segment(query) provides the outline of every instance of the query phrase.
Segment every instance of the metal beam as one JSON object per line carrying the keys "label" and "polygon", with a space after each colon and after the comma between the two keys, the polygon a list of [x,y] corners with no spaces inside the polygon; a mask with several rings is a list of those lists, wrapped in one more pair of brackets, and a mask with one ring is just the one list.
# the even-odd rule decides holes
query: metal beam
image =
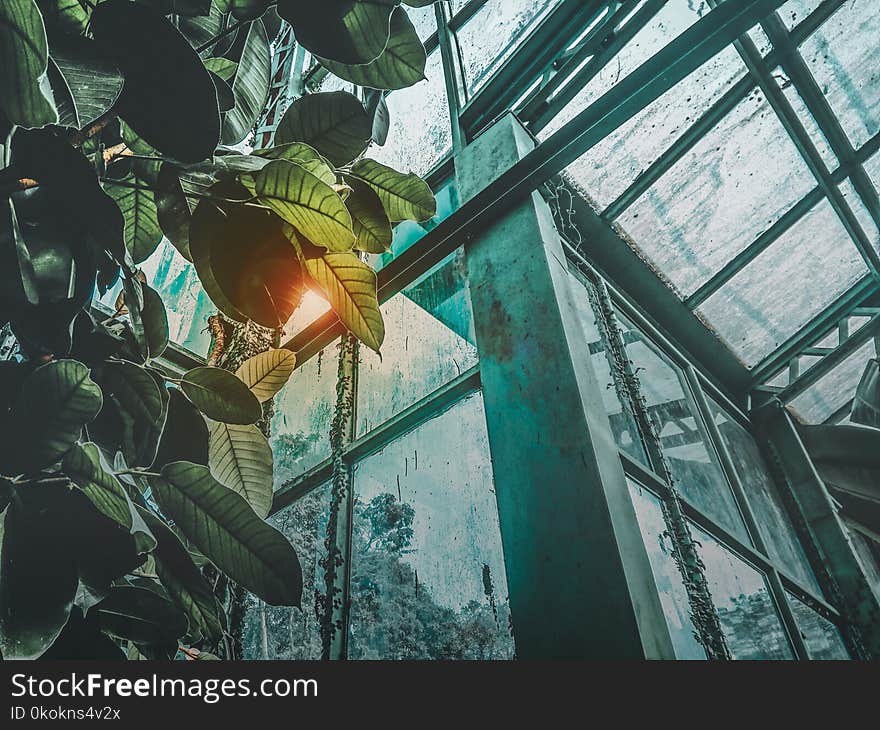
{"label": "metal beam", "polygon": [[[386,301],[475,235],[522,201],[541,184],[560,171],[712,57],[767,14],[782,4],[784,0],[746,0],[736,3],[726,3],[707,14],[648,60],[472,198],[421,240],[394,259],[378,273],[380,303]],[[299,363],[334,340],[344,330],[337,318],[328,316],[321,319],[286,342],[284,346],[298,353]]]}

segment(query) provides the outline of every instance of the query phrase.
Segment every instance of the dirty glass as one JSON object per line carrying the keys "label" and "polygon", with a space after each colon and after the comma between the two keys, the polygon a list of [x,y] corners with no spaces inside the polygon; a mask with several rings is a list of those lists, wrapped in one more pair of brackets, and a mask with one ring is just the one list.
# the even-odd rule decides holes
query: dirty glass
{"label": "dirty glass", "polygon": [[749,539],[733,496],[704,428],[695,403],[681,371],[626,319],[620,316],[627,353],[637,374],[650,416],[653,421],[672,475],[681,494],[696,507],[745,541]]}
{"label": "dirty glass", "polygon": [[778,219],[796,202],[816,186],[815,180],[762,93],[756,88],[709,132],[641,197],[617,219],[638,246],[684,295],[691,294]]}
{"label": "dirty glass", "polygon": [[321,658],[322,646],[316,602],[316,589],[319,593],[324,590],[323,573],[319,563],[324,553],[324,543],[330,498],[330,485],[323,485],[297,500],[289,507],[268,519],[269,523],[283,534],[295,548],[303,571],[302,608],[268,605],[248,592],[243,645],[245,659],[305,660]]}
{"label": "dirty glass", "polygon": [[857,150],[880,130],[880,86],[877,82],[877,70],[880,66],[880,16],[875,7],[858,0],[848,0],[821,26],[800,45],[802,56],[852,144]]}
{"label": "dirty glass", "polygon": [[790,30],[798,25],[811,13],[822,4],[823,0],[790,0],[779,7],[777,12],[788,29]]}
{"label": "dirty glass", "polygon": [[878,229],[877,223],[868,210],[852,182],[851,178],[847,178],[838,187],[846,202],[850,206],[857,221],[865,233],[875,251],[880,252],[880,229]]}
{"label": "dirty glass", "polygon": [[[747,73],[735,49],[726,48],[605,138],[567,168],[566,172],[602,209],[610,204],[693,123],[737,80]],[[620,52],[617,56],[588,83],[577,94],[538,135],[542,141],[573,118],[699,18],[696,5],[677,0],[668,4]]]}
{"label": "dirty glass", "polygon": [[859,381],[869,359],[876,357],[876,351],[874,341],[870,340],[833,368],[808,389],[791,401],[790,406],[807,423],[822,423],[839,410],[847,405],[854,396]]}
{"label": "dirty glass", "polygon": [[787,597],[798,628],[811,660],[846,660],[850,658],[838,627],[788,592]]}
{"label": "dirty glass", "polygon": [[468,91],[472,94],[483,85],[494,72],[513,52],[526,37],[530,31],[560,0],[488,0],[478,12],[456,33],[461,50],[465,77]]}
{"label": "dirty glass", "polygon": [[706,653],[695,637],[695,629],[691,620],[687,593],[679,570],[674,561],[659,498],[632,480],[628,481],[640,530],[647,550],[649,560],[673,646],[676,659],[706,659]]}
{"label": "dirty glass", "polygon": [[702,304],[698,310],[747,366],[753,366],[787,339],[846,290],[866,274],[866,265],[827,200],[823,200]]}
{"label": "dirty glass", "polygon": [[730,416],[712,399],[707,397],[712,417],[724,441],[765,543],[769,552],[769,556],[801,583],[821,596],[822,592],[810,566],[781,495],[756,442],[750,433]]}
{"label": "dirty glass", "polygon": [[275,412],[272,419],[270,443],[272,447],[275,464],[275,489],[292,479],[297,478],[329,456],[329,434],[336,394],[338,347],[334,344],[329,346],[297,368],[287,383],[275,399]]}
{"label": "dirty glass", "polygon": [[428,57],[425,73],[425,80],[405,89],[392,92],[386,98],[390,119],[390,128],[385,146],[372,145],[366,155],[401,172],[413,172],[423,177],[450,152],[452,142],[450,115],[447,98],[445,80],[439,50]]}
{"label": "dirty glass", "polygon": [[479,391],[458,402],[455,406],[355,465],[350,592],[351,604],[349,659],[510,659],[514,653],[506,579],[482,398]]}
{"label": "dirty glass", "polygon": [[616,381],[612,374],[611,357],[604,338],[600,334],[588,291],[592,284],[582,282],[575,274],[570,273],[569,279],[578,318],[586,342],[589,348],[591,362],[602,396],[605,409],[617,447],[644,465],[649,466],[648,459],[631,410],[620,396],[620,389],[625,388],[624,384]]}
{"label": "dirty glass", "polygon": [[367,432],[463,373],[478,362],[464,253],[460,248],[443,262],[381,306],[385,327],[385,337],[381,356],[361,346],[358,373],[357,431],[359,435]]}
{"label": "dirty glass", "polygon": [[737,557],[712,537],[695,526],[691,526],[703,562],[710,591],[732,658],[740,660],[770,659],[781,660],[794,658],[789,642],[778,615],[763,574]]}

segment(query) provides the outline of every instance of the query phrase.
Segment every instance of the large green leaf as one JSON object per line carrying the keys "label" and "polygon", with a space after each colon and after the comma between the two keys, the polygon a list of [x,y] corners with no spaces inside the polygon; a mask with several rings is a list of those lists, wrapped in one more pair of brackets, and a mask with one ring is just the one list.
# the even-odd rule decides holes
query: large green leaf
{"label": "large green leaf", "polygon": [[261,403],[272,398],[288,381],[293,371],[296,361],[295,354],[290,350],[272,348],[256,355],[243,362],[234,374],[251,390]]}
{"label": "large green leaf", "polygon": [[392,227],[381,200],[375,191],[365,183],[355,178],[349,178],[349,184],[352,190],[345,201],[346,206],[351,214],[353,223],[353,231],[356,237],[355,248],[369,253],[380,254],[390,250],[393,238],[393,232]]}
{"label": "large green leaf", "polygon": [[215,479],[207,467],[184,462],[175,462],[164,467],[159,478],[151,478],[153,491],[163,511],[172,518],[188,539],[234,581],[252,592],[271,605],[300,605],[302,589],[302,574],[298,558],[290,543],[276,530],[260,519],[244,498]]}
{"label": "large green leaf", "polygon": [[362,103],[354,96],[346,92],[338,91],[307,94],[295,100],[286,111],[278,125],[274,141],[278,146],[291,142],[303,142],[314,148],[334,164],[340,166],[349,163],[365,150],[372,134],[372,123]]}
{"label": "large green leaf", "polygon": [[312,278],[324,294],[331,306],[345,326],[362,342],[378,353],[384,338],[384,324],[377,302],[376,273],[353,253],[327,253],[322,257],[305,259],[305,263]]}
{"label": "large green leaf", "polygon": [[173,461],[188,461],[208,465],[208,429],[204,418],[195,406],[178,389],[170,390],[170,397],[165,426],[152,468],[156,470]]}
{"label": "large green leaf", "polygon": [[392,13],[390,26],[391,34],[385,50],[371,63],[360,65],[348,65],[322,58],[321,62],[329,71],[339,77],[364,87],[389,90],[407,88],[425,79],[426,52],[411,21],[403,8],[398,7]]}
{"label": "large green leaf", "polygon": [[228,0],[229,9],[233,17],[237,20],[252,20],[261,16],[269,7],[272,3],[271,0]]}
{"label": "large green leaf", "polygon": [[104,182],[104,189],[115,201],[122,212],[125,222],[125,242],[134,264],[140,264],[152,255],[162,240],[162,231],[159,225],[153,191],[132,174],[118,184],[108,181]]}
{"label": "large green leaf", "polygon": [[131,586],[115,586],[109,595],[96,606],[97,618],[99,624],[104,631],[120,639],[129,640],[137,644],[166,644],[173,643],[176,649],[178,639],[186,632],[187,624],[186,617],[175,605],[158,593],[143,587]]}
{"label": "large green leaf", "polygon": [[293,226],[313,243],[333,251],[349,251],[354,243],[351,216],[340,197],[331,187],[297,164],[284,160],[273,160],[255,175],[255,191],[261,202],[269,206],[285,221]]}
{"label": "large green leaf", "polygon": [[279,0],[277,8],[279,15],[293,26],[297,41],[316,56],[330,58],[346,64],[362,64],[371,62],[385,49],[390,33],[390,17],[399,0],[324,0],[319,3],[308,3],[301,0]]}
{"label": "large green leaf", "polygon": [[129,466],[149,466],[155,458],[166,415],[161,391],[151,374],[143,367],[132,362],[122,361],[106,363],[99,380],[106,394],[110,395],[122,421],[121,443],[122,451]]}
{"label": "large green leaf", "polygon": [[99,511],[127,529],[132,529],[132,510],[130,501],[121,483],[110,470],[104,468],[100,451],[96,444],[89,442],[81,445],[76,443],[65,455],[62,465],[65,474],[80,488]]}
{"label": "large green leaf", "polygon": [[294,142],[254,151],[254,155],[270,159],[281,159],[296,163],[329,185],[335,184],[337,179],[336,174],[329,162],[312,147],[302,142]]}
{"label": "large green leaf", "polygon": [[217,480],[244,497],[258,515],[264,519],[268,514],[272,503],[273,489],[273,455],[267,439],[254,424],[243,426],[232,424],[216,423],[211,427],[209,447],[209,465],[211,472]]}
{"label": "large green leaf", "polygon": [[148,7],[123,0],[105,0],[92,12],[90,28],[95,40],[106,55],[116,63],[125,78],[125,84],[116,105],[120,116],[149,143],[163,152],[184,162],[197,162],[212,156],[220,137],[220,118],[215,87],[208,71],[187,41],[168,19]]}
{"label": "large green leaf", "polygon": [[255,423],[262,417],[262,409],[258,400],[243,382],[227,371],[220,368],[202,366],[188,371],[181,380],[180,386],[185,395],[207,416],[213,420],[242,425]]}
{"label": "large green leaf", "polygon": [[193,191],[185,188],[185,180],[181,178],[179,168],[167,162],[161,165],[156,182],[155,201],[157,209],[157,219],[164,234],[186,260],[193,261],[190,251],[189,234],[192,215],[198,201],[186,194]]}
{"label": "large green leaf", "polygon": [[140,508],[140,514],[157,538],[157,545],[155,553],[157,575],[169,594],[185,613],[190,623],[190,634],[195,628],[206,638],[214,644],[221,639],[224,628],[221,611],[210,585],[194,562],[188,551],[174,532],[159,518],[148,510]]}
{"label": "large green leaf", "polygon": [[59,126],[79,128],[80,124],[76,106],[71,90],[55,61],[50,57],[48,63],[47,76],[57,113]]}
{"label": "large green leaf", "polygon": [[269,44],[263,24],[255,21],[250,26],[236,75],[232,85],[236,106],[226,114],[223,123],[222,140],[224,144],[235,145],[246,139],[253,129],[266,104],[271,80],[271,61]]}
{"label": "large green leaf", "polygon": [[238,66],[236,62],[220,57],[222,58],[209,58],[203,59],[203,63],[208,70],[216,74],[226,82],[231,82],[236,73]]}
{"label": "large green leaf", "polygon": [[82,363],[72,360],[55,360],[39,367],[25,380],[13,410],[17,430],[8,435],[14,443],[12,457],[23,470],[32,470],[48,466],[59,460],[80,435],[83,426],[93,420],[102,408],[102,394],[100,388],[90,377],[90,370]]}
{"label": "large green leaf", "polygon": [[857,387],[851,409],[850,419],[852,422],[880,429],[880,367],[877,359],[872,358],[868,362]]}
{"label": "large green leaf", "polygon": [[52,58],[58,66],[65,78],[75,101],[81,125],[90,124],[112,107],[121,93],[124,81],[122,75],[114,64],[103,57],[94,41],[85,37],[64,35],[52,41]]}
{"label": "large green leaf", "polygon": [[67,509],[69,490],[66,486],[43,486],[36,488],[19,490],[18,501],[5,512],[0,550],[0,650],[4,659],[33,659],[42,654],[53,642],[64,626],[72,608],[78,584],[76,556],[70,545],[71,528],[70,515]]}
{"label": "large green leaf", "polygon": [[303,288],[302,268],[292,248],[281,230],[281,222],[272,212],[258,208],[234,205],[223,207],[203,199],[194,213],[191,228],[191,249],[195,266],[206,292],[223,313],[237,320],[250,319],[266,327],[282,327],[302,300]]}
{"label": "large green leaf", "polygon": [[404,174],[373,160],[361,159],[352,166],[352,174],[372,188],[379,195],[391,223],[407,220],[421,221],[428,220],[436,214],[436,200],[430,188],[423,180],[413,173]]}
{"label": "large green leaf", "polygon": [[41,14],[33,0],[4,0],[0,5],[0,108],[11,123],[27,127],[39,127],[57,122],[57,114],[52,104],[43,93],[40,82],[47,69],[48,53],[46,33]]}
{"label": "large green leaf", "polygon": [[169,342],[169,328],[166,308],[160,295],[151,287],[145,284],[142,286],[144,299],[141,315],[150,358],[156,358],[162,355]]}
{"label": "large green leaf", "polygon": [[[89,13],[80,0],[36,0],[50,36],[53,35],[53,30],[61,31],[56,36],[63,34],[78,35],[84,34],[88,25]],[[53,45],[57,37],[52,37]]]}

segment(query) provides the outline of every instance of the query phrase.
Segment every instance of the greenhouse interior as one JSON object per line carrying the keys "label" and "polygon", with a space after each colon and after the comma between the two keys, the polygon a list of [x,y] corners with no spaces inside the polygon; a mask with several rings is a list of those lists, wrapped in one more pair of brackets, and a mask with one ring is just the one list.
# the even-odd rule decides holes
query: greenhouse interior
{"label": "greenhouse interior", "polygon": [[[267,436],[275,463],[268,520],[295,548],[302,571],[301,605],[278,605],[245,591],[241,658],[358,660],[663,659],[805,660],[880,659],[880,9],[873,0],[445,0],[406,8],[428,58],[421,82],[384,93],[388,137],[367,150],[372,160],[425,179],[437,201],[433,217],[396,223],[389,249],[362,257],[374,268],[385,335],[380,351],[356,340],[320,291],[310,289],[281,332],[278,348],[295,353],[295,368],[270,409]],[[216,308],[193,266],[166,237],[141,265],[144,282],[165,301],[171,343],[154,362],[173,378],[214,362]],[[269,97],[245,151],[272,148],[285,108],[315,93],[364,90],[330,72],[283,21],[272,43]],[[102,317],[112,317],[122,286],[119,282],[92,305]],[[18,342],[7,326],[2,356],[13,358]]]}

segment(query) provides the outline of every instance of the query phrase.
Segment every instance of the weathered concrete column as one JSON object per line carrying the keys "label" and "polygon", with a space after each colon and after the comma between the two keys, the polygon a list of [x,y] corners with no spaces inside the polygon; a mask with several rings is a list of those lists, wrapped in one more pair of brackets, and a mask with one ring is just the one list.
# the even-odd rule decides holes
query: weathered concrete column
{"label": "weathered concrete column", "polygon": [[[672,646],[625,478],[577,316],[563,249],[545,201],[536,193],[465,247],[502,537],[518,658],[673,658]],[[514,115],[505,115],[456,157],[456,174],[461,198],[469,199],[534,147],[534,142]]]}

